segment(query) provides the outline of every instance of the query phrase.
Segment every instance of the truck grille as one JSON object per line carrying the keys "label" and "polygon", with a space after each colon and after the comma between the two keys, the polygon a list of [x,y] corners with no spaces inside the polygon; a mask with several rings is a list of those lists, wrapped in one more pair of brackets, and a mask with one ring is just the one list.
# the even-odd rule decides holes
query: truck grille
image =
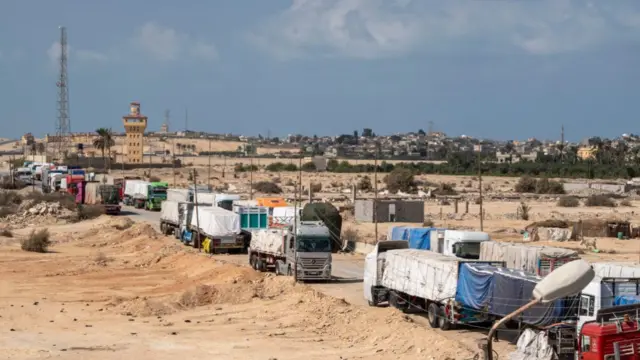
{"label": "truck grille", "polygon": [[325,259],[301,259],[301,261],[302,265],[305,270],[312,270],[317,269],[322,270],[324,267],[325,263]]}

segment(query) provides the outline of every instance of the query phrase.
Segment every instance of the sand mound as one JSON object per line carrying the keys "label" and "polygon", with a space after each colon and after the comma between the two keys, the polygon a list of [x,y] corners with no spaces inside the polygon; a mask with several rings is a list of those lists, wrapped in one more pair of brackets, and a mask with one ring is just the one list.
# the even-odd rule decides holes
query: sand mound
{"label": "sand mound", "polygon": [[145,237],[151,240],[158,239],[159,235],[153,228],[152,226],[147,223],[136,223],[117,236],[124,238],[130,238]]}

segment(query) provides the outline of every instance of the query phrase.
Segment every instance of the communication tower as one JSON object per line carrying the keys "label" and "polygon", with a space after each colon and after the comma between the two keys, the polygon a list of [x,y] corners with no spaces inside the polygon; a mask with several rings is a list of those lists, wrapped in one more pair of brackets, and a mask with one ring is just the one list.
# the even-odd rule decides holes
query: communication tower
{"label": "communication tower", "polygon": [[58,156],[63,157],[69,146],[68,141],[71,141],[71,134],[69,110],[68,78],[67,69],[67,58],[68,54],[67,43],[67,36],[66,27],[60,25],[60,45],[59,72],[59,77],[56,85],[58,89],[57,104],[57,108],[58,112],[56,124],[56,130],[57,152]]}

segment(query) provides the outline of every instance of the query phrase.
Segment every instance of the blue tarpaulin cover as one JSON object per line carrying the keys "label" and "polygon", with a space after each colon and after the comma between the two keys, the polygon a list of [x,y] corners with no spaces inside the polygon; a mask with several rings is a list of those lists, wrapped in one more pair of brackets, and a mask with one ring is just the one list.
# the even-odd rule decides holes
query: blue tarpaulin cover
{"label": "blue tarpaulin cover", "polygon": [[406,231],[407,240],[409,241],[409,248],[414,249],[427,250],[431,250],[431,240],[430,242],[431,233],[435,233],[439,230],[445,230],[443,229],[428,227],[416,227],[414,228],[407,228]]}
{"label": "blue tarpaulin cover", "polygon": [[392,227],[389,234],[389,239],[387,240],[408,240],[407,233],[407,227],[405,226],[395,226],[393,227]]}
{"label": "blue tarpaulin cover", "polygon": [[470,264],[464,264],[460,268],[456,297],[455,300],[463,304],[463,306],[476,310],[481,310],[488,306],[492,296],[493,282],[493,274],[492,267],[485,265],[480,265],[470,266]]}
{"label": "blue tarpaulin cover", "polygon": [[[505,316],[529,302],[532,298],[533,289],[542,278],[519,270],[509,269],[483,264],[476,264],[466,263],[461,266],[458,281],[456,300],[468,308],[480,311],[488,311],[491,315]],[[549,325],[564,320],[572,305],[567,299],[561,299],[545,304],[538,304],[513,319],[530,325],[541,326]]]}
{"label": "blue tarpaulin cover", "polygon": [[635,296],[625,295],[623,296],[616,296],[614,300],[614,306],[627,305],[637,304],[640,303],[640,296]]}

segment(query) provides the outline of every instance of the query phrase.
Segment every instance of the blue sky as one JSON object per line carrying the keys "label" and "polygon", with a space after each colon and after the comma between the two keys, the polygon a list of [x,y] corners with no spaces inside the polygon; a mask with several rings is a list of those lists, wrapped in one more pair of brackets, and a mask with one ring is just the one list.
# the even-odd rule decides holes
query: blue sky
{"label": "blue sky", "polygon": [[165,109],[171,109],[173,129],[184,129],[184,108],[189,108],[189,129],[250,134],[340,134],[370,126],[376,133],[392,133],[427,129],[429,120],[434,122],[434,128],[451,134],[503,139],[558,138],[563,123],[569,140],[594,135],[613,137],[625,132],[638,133],[637,123],[640,101],[640,0],[439,0],[215,0],[171,1],[1,0],[0,7],[0,137],[17,136],[29,131],[39,135],[55,132],[58,25],[67,26],[70,49],[69,70],[71,127],[73,131],[91,131],[101,126],[122,130],[121,116],[127,112],[129,101],[140,101],[154,131],[162,124]]}

